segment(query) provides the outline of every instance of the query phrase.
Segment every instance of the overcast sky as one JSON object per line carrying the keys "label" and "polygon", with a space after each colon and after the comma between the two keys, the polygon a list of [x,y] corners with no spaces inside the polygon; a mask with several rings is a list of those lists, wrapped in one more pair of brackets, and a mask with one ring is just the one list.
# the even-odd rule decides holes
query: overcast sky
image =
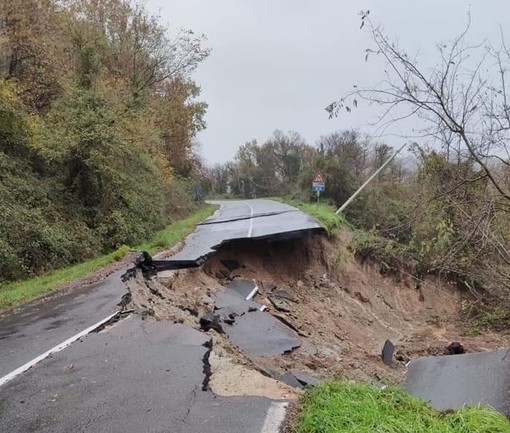
{"label": "overcast sky", "polygon": [[[199,135],[203,157],[211,164],[232,159],[239,146],[253,139],[263,142],[276,129],[297,131],[312,145],[319,136],[336,130],[355,128],[370,134],[378,132],[372,125],[378,115],[374,108],[362,107],[350,114],[329,120],[325,107],[351,88],[353,84],[368,85],[382,79],[382,71],[376,64],[364,62],[364,50],[370,45],[366,33],[360,29],[359,11],[369,9],[372,20],[383,25],[386,32],[411,54],[419,53],[420,64],[433,66],[435,62],[435,44],[458,35],[465,25],[467,12],[471,10],[472,22],[469,39],[477,43],[487,39],[498,42],[500,25],[510,38],[510,3],[506,0],[479,0],[470,2],[463,0],[201,0],[148,0],[149,10],[160,13],[163,21],[173,29],[183,28],[206,34],[212,53],[192,77],[202,88],[201,99],[209,104],[206,120],[209,127]],[[410,124],[393,125],[382,138],[390,145],[397,146],[405,140],[399,136],[409,133]]]}

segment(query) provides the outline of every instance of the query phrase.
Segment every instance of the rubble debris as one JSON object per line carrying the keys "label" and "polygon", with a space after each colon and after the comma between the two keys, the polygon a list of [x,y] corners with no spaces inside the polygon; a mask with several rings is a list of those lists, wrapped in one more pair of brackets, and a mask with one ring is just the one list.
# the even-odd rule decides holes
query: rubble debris
{"label": "rubble debris", "polygon": [[280,379],[281,381],[293,387],[301,389],[305,387],[317,385],[319,382],[319,380],[313,377],[301,372],[297,371],[287,371]]}
{"label": "rubble debris", "polygon": [[400,351],[397,351],[395,355],[395,359],[403,363],[407,366],[411,360],[411,358],[404,353]]}
{"label": "rubble debris", "polygon": [[290,372],[286,372],[285,374],[281,376],[280,381],[286,384],[295,388],[301,389],[305,387],[296,379],[296,377]]}
{"label": "rubble debris", "polygon": [[278,311],[285,312],[289,312],[291,311],[291,307],[289,303],[284,299],[269,293],[268,298],[272,304]]}
{"label": "rubble debris", "polygon": [[308,337],[308,334],[305,333],[291,322],[282,314],[276,313],[278,312],[273,312],[272,316],[274,317],[290,328],[294,331],[300,336],[304,337]]}
{"label": "rubble debris", "polygon": [[370,300],[360,292],[358,291],[354,293],[354,297],[356,298],[363,303],[366,303],[371,304]]}
{"label": "rubble debris", "polygon": [[161,299],[165,299],[164,297],[161,293],[157,288],[152,280],[147,280],[146,284],[149,290],[153,295],[157,296]]}
{"label": "rubble debris", "polygon": [[465,349],[461,343],[457,342],[453,342],[448,346],[446,348],[446,355],[457,355],[466,353]]}
{"label": "rubble debris", "polygon": [[286,290],[280,289],[278,290],[272,290],[270,295],[273,296],[284,299],[288,301],[296,303],[297,301],[297,299],[291,294]]}
{"label": "rubble debris", "polygon": [[207,332],[211,329],[213,329],[220,333],[224,332],[223,328],[220,322],[220,316],[217,314],[212,313],[208,313],[206,314],[200,318],[199,322],[201,329]]}
{"label": "rubble debris", "polygon": [[277,288],[278,287],[274,284],[270,282],[261,282],[260,284],[262,291],[269,292],[271,292]]}
{"label": "rubble debris", "polygon": [[384,364],[391,367],[393,363],[393,355],[395,350],[395,346],[390,340],[386,340],[383,348],[382,351],[381,357]]}
{"label": "rubble debris", "polygon": [[158,272],[157,277],[158,281],[163,285],[168,288],[171,288],[176,279],[178,278],[179,274],[179,270],[168,270],[164,271]]}

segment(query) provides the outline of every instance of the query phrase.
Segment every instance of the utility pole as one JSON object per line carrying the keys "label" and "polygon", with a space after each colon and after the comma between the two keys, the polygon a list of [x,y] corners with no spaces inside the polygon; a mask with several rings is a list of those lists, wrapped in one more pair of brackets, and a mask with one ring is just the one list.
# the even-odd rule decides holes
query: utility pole
{"label": "utility pole", "polygon": [[404,143],[404,145],[393,154],[379,169],[374,172],[360,188],[336,211],[336,214],[340,214],[361,192],[386,166],[390,163],[407,144],[408,143]]}

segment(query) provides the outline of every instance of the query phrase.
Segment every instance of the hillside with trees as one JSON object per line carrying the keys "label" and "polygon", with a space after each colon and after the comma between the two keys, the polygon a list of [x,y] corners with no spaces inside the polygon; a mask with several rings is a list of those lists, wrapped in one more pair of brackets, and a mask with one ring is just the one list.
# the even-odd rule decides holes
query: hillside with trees
{"label": "hillside with trees", "polygon": [[197,100],[201,89],[189,76],[209,54],[202,37],[184,30],[171,40],[165,26],[139,3],[126,0],[14,0],[0,2],[0,197],[0,280],[7,281],[26,277],[110,251],[124,244],[130,245],[142,241],[176,217],[184,215],[192,209],[191,178],[200,176],[201,162],[194,149],[194,137],[204,126],[205,103]]}
{"label": "hillside with trees", "polygon": [[[414,278],[418,289],[426,275],[441,276],[473,294],[477,302],[469,306],[469,314],[475,316],[481,314],[490,318],[491,324],[510,323],[508,312],[501,303],[494,303],[493,296],[504,301],[510,287],[510,208],[508,200],[493,185],[481,166],[469,155],[451,154],[437,146],[431,147],[414,143],[409,146],[412,156],[398,156],[345,211],[346,217],[356,230],[350,249],[361,259],[378,261],[383,273],[398,275],[405,274]],[[326,190],[320,199],[338,207],[344,203],[370,175],[392,155],[394,150],[386,144],[375,141],[354,130],[345,130],[320,137],[314,145],[310,145],[296,132],[284,133],[278,130],[266,141],[261,144],[251,141],[240,147],[233,160],[223,165],[217,165],[210,170],[210,187],[214,194],[242,198],[252,198],[282,195],[313,203],[316,199],[311,190],[311,180],[319,169],[326,177]],[[492,174],[502,188],[510,188],[510,177],[504,163],[491,165]],[[487,316],[487,304],[491,306]]]}

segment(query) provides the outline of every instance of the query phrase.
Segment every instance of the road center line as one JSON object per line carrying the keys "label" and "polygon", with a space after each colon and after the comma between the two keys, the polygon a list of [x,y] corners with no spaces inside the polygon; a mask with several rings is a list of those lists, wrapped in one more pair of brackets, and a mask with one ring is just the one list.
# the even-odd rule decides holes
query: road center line
{"label": "road center line", "polygon": [[11,372],[0,379],[0,387],[6,384],[18,376],[49,356],[60,351],[61,351],[69,346],[74,342],[84,336],[90,333],[102,325],[106,323],[115,317],[120,313],[116,312],[105,318],[93,325],[68,339],[56,346],[47,351],[30,361]]}
{"label": "road center line", "polygon": [[261,433],[276,433],[280,432],[280,427],[282,423],[285,418],[286,410],[288,403],[274,402],[269,408],[267,414]]}
{"label": "road center line", "polygon": [[254,210],[252,206],[247,203],[245,203],[250,209],[250,221],[249,228],[248,232],[247,237],[250,238],[252,237],[253,225],[253,220]]}

